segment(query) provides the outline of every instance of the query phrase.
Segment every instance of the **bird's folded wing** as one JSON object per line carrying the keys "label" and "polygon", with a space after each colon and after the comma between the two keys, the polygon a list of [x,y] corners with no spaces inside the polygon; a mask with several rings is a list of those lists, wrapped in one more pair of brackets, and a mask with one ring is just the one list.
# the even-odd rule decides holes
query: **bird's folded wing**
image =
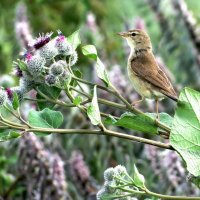
{"label": "bird's folded wing", "polygon": [[167,96],[176,98],[176,93],[173,88],[173,87],[168,78],[166,74],[161,70],[156,61],[152,53],[147,53],[143,55],[135,58],[131,61],[131,67],[135,74],[139,77],[143,79],[151,84],[160,91]]}

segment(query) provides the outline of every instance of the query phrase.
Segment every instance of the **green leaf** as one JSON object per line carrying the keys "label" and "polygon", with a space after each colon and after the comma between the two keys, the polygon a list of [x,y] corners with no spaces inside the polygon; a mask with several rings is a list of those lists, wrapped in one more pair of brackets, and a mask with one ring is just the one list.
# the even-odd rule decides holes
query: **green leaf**
{"label": "green leaf", "polygon": [[99,58],[98,56],[97,58],[96,69],[98,77],[104,82],[106,86],[109,86],[110,84],[110,82],[106,71],[105,68],[104,64],[103,64]]}
{"label": "green leaf", "polygon": [[[45,85],[40,85],[38,88],[42,93],[51,98],[56,100],[56,98],[57,100],[60,94],[61,90],[62,89],[60,89],[56,87],[50,87],[44,84]],[[52,109],[55,105],[56,104],[47,101],[45,102],[37,102],[37,104],[40,110],[42,110],[46,108],[48,108]],[[37,99],[44,99],[41,95],[37,94]]]}
{"label": "green leaf", "polygon": [[82,53],[86,56],[90,58],[95,60],[96,61],[96,65],[95,66],[97,72],[97,76],[107,85],[105,86],[109,86],[110,83],[109,80],[107,73],[105,69],[105,67],[101,60],[100,59],[97,55],[97,51],[95,46],[93,45],[87,45],[83,47],[82,48]]}
{"label": "green leaf", "polygon": [[12,105],[15,111],[16,109],[17,111],[17,109],[19,106],[19,101],[18,96],[16,92],[13,93],[13,98]]}
{"label": "green leaf", "polygon": [[75,99],[73,101],[73,102],[76,106],[80,105],[80,104],[82,101],[82,97],[80,96],[79,96],[75,97]]}
{"label": "green leaf", "polygon": [[[166,126],[171,127],[172,125],[173,119],[174,118],[169,115],[169,114],[162,112],[163,113],[159,113],[159,121],[166,125]],[[157,114],[155,113],[144,113],[153,119],[156,119]]]}
{"label": "green leaf", "polygon": [[80,33],[79,35],[80,30],[78,30],[76,31],[67,38],[68,40],[71,44],[74,49],[76,49],[78,46],[79,45],[81,44]]}
{"label": "green leaf", "polygon": [[95,125],[97,125],[101,123],[101,120],[99,108],[97,98],[96,86],[94,86],[94,89],[92,101],[90,105],[87,110],[87,114],[90,119],[92,124]]}
{"label": "green leaf", "polygon": [[200,190],[200,176],[197,177],[193,176],[190,174],[189,179],[189,181],[196,185]]}
{"label": "green leaf", "polygon": [[93,59],[97,60],[97,51],[95,46],[93,45],[85,45],[87,46],[83,46],[82,49],[82,53],[86,56]]}
{"label": "green leaf", "polygon": [[158,129],[154,122],[154,120],[150,117],[143,115],[145,114],[136,115],[132,113],[128,112],[122,114],[120,118],[117,120],[116,120],[112,117],[106,118],[106,120],[104,121],[107,125],[111,125],[120,126],[126,128],[135,130],[147,133],[157,134],[158,133]]}
{"label": "green leaf", "polygon": [[181,92],[179,98],[178,104],[176,109],[174,118],[172,128],[170,135],[170,143],[173,147],[182,157],[186,163],[187,169],[192,175],[196,176],[200,176],[200,108],[200,93],[196,91],[189,88],[184,88]]}
{"label": "green leaf", "polygon": [[25,71],[27,71],[27,66],[25,62],[18,59],[17,58],[17,63],[20,69],[20,70]]}
{"label": "green leaf", "polygon": [[145,179],[143,175],[139,173],[139,172],[135,164],[134,166],[134,179],[133,180],[135,185],[140,188],[145,188]]}
{"label": "green leaf", "polygon": [[[119,126],[126,128],[135,130],[147,133],[158,134],[159,129],[155,123],[154,121],[156,117],[156,114],[154,113],[148,113],[136,115],[132,113],[128,112],[123,113],[121,116],[118,120],[114,119],[111,115],[105,119],[104,123],[108,125],[112,125]],[[161,122],[169,126],[172,122],[172,117],[166,113],[159,113],[160,118],[160,122]]]}
{"label": "green leaf", "polygon": [[37,111],[33,110],[34,111],[29,112],[28,119],[29,124],[35,127],[48,128],[58,128],[63,122],[63,116],[61,112],[57,111],[50,110],[49,108],[45,108],[45,109],[41,111]]}
{"label": "green leaf", "polygon": [[17,138],[21,136],[22,136],[22,134],[18,132],[11,130],[8,129],[4,130],[0,130],[0,142],[2,142]]}
{"label": "green leaf", "polygon": [[81,78],[82,78],[82,74],[80,70],[76,69],[72,71],[74,72],[72,73],[74,73],[76,77]]}

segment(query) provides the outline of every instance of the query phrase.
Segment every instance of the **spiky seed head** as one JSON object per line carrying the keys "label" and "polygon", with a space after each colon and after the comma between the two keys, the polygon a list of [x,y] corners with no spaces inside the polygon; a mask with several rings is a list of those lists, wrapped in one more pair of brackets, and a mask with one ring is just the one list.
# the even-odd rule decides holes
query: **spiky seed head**
{"label": "spiky seed head", "polygon": [[31,75],[33,75],[35,77],[41,74],[43,70],[43,68],[46,62],[44,58],[39,55],[35,54],[37,55],[32,56],[27,59],[27,68]]}
{"label": "spiky seed head", "polygon": [[25,93],[26,93],[33,89],[35,84],[36,83],[32,80],[25,78],[27,77],[22,77],[19,82],[19,86],[21,87],[24,92]]}
{"label": "spiky seed head", "polygon": [[109,168],[105,170],[104,173],[104,177],[105,181],[112,181],[114,178],[115,171],[114,168]]}
{"label": "spiky seed head", "polygon": [[69,58],[69,62],[70,66],[71,66],[75,65],[78,60],[78,55],[76,51],[73,51],[73,53]]}
{"label": "spiky seed head", "polygon": [[63,65],[61,66],[66,67],[67,65],[66,61],[64,60],[58,60],[57,63]]}
{"label": "spiky seed head", "polygon": [[103,198],[107,193],[104,187],[102,189],[97,192],[96,197],[97,200],[102,200]]}
{"label": "spiky seed head", "polygon": [[39,49],[38,51],[40,56],[48,60],[52,59],[53,58],[57,55],[58,55],[58,51],[57,48],[56,48],[53,40],[52,40],[46,44]]}
{"label": "spiky seed head", "polygon": [[104,186],[106,192],[109,193],[113,193],[117,190],[114,188],[112,188],[116,186],[116,185],[115,181],[105,181]]}
{"label": "spiky seed head", "polygon": [[18,97],[19,102],[21,102],[23,99],[24,92],[23,88],[22,88],[19,86],[16,87],[8,88],[6,90],[8,98],[8,99],[10,102],[10,104],[13,100],[13,94],[16,93]]}
{"label": "spiky seed head", "polygon": [[38,35],[40,36],[36,38],[31,45],[32,46],[37,50],[44,46],[45,45],[50,42],[52,34],[54,33],[52,32],[48,33],[44,34],[44,33]]}
{"label": "spiky seed head", "polygon": [[60,34],[55,40],[55,46],[58,50],[58,53],[62,55],[67,55],[65,56],[70,55],[73,53],[73,49],[70,43],[69,43],[64,35]]}
{"label": "spiky seed head", "polygon": [[14,85],[15,83],[15,81],[13,77],[9,75],[5,74],[6,75],[2,75],[0,78],[0,85],[4,88],[10,87]]}
{"label": "spiky seed head", "polygon": [[68,70],[64,70],[64,71],[62,75],[58,77],[57,84],[58,87],[63,88],[65,87],[66,83],[68,83],[70,80],[70,74]]}
{"label": "spiky seed head", "polygon": [[116,174],[121,176],[122,175],[127,174],[127,171],[125,167],[121,165],[119,165],[115,167],[114,170]]}
{"label": "spiky seed head", "polygon": [[50,74],[53,74],[55,76],[59,76],[63,74],[64,70],[64,69],[63,65],[56,62],[57,63],[53,63],[50,67]]}
{"label": "spiky seed head", "polygon": [[0,88],[0,106],[4,105],[6,103],[7,99],[7,93],[5,92],[6,91]]}
{"label": "spiky seed head", "polygon": [[56,85],[57,79],[54,75],[50,74],[46,76],[45,77],[45,83],[50,86],[52,86]]}

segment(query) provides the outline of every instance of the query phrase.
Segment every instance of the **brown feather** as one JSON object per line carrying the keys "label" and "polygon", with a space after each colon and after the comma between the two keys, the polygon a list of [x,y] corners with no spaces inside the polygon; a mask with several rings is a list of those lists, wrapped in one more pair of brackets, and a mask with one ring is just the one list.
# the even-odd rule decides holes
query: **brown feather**
{"label": "brown feather", "polygon": [[177,100],[177,96],[175,90],[174,90],[172,85],[167,76],[161,69],[158,65],[152,53],[153,52],[147,51],[138,55],[131,60],[131,67],[135,74],[139,77],[151,84],[155,89],[174,100]]}

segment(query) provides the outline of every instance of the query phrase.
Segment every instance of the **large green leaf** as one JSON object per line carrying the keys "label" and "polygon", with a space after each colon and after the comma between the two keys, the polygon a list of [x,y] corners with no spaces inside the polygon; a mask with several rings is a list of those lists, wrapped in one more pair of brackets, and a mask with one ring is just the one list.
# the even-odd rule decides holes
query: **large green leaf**
{"label": "large green leaf", "polygon": [[184,88],[181,93],[179,99],[178,106],[175,112],[175,115],[170,136],[170,142],[173,147],[178,151],[185,161],[187,166],[187,170],[192,174],[195,176],[200,176],[200,93],[196,91],[189,88]]}
{"label": "large green leaf", "polygon": [[0,130],[0,142],[2,142],[17,138],[21,136],[22,136],[22,134],[16,131],[7,129],[5,130]]}
{"label": "large green leaf", "polygon": [[[50,87],[44,84],[42,86],[41,84],[38,88],[41,92],[50,98],[55,99],[57,99],[59,96],[61,91],[62,90],[56,87]],[[40,110],[42,110],[46,108],[50,108],[50,109],[54,107],[55,104],[47,101],[45,102],[39,102],[37,103]],[[37,94],[37,99],[44,99],[41,95]]]}
{"label": "large green leaf", "polygon": [[99,108],[97,98],[96,87],[95,85],[94,89],[92,101],[90,105],[87,110],[87,114],[90,119],[92,124],[95,125],[97,125],[101,123],[101,118]]}
{"label": "large green leaf", "polygon": [[110,84],[108,76],[104,65],[98,56],[97,53],[96,47],[93,45],[87,45],[82,47],[82,53],[86,56],[95,60],[96,62],[96,63],[95,67],[97,72],[97,76],[106,84],[107,87]]}
{"label": "large green leaf", "polygon": [[[157,134],[159,129],[157,125],[155,123],[155,119],[156,115],[153,113],[147,113],[146,115],[142,114],[136,115],[132,113],[128,112],[122,114],[120,118],[117,120],[110,116],[107,119],[106,117],[105,123],[108,125],[112,125],[119,126],[130,129],[147,133]],[[171,116],[170,116],[165,113],[161,113],[159,114],[160,118],[161,123],[162,122],[166,121],[169,123]]]}
{"label": "large green leaf", "polygon": [[63,116],[61,112],[57,111],[50,110],[49,108],[45,108],[45,109],[41,111],[37,111],[33,110],[34,111],[29,112],[28,119],[29,124],[35,127],[50,128],[57,128],[62,124],[63,120]]}
{"label": "large green leaf", "polygon": [[82,49],[82,53],[86,56],[96,60],[97,58],[97,51],[94,45],[85,45],[87,46],[83,46]]}
{"label": "large green leaf", "polygon": [[70,42],[74,49],[76,49],[78,46],[79,45],[81,44],[80,33],[79,35],[80,30],[78,30],[73,33],[67,38],[69,42]]}

